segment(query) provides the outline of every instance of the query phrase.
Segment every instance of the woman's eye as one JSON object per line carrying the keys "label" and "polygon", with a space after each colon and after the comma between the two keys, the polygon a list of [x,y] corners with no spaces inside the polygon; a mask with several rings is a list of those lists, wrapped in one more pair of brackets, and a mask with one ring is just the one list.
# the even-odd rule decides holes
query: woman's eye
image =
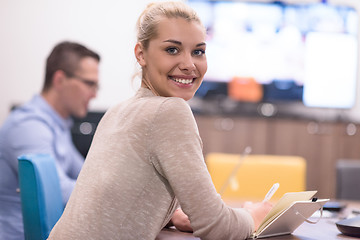
{"label": "woman's eye", "polygon": [[178,49],[174,47],[169,47],[171,48],[167,48],[166,50],[168,53],[173,55],[178,53]]}
{"label": "woman's eye", "polygon": [[205,54],[205,50],[196,50],[192,53],[196,56],[201,56]]}

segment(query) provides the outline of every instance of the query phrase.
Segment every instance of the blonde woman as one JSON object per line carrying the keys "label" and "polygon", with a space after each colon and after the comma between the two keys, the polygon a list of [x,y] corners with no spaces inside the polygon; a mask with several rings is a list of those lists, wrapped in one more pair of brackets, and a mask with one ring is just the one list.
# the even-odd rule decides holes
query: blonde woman
{"label": "blonde woman", "polygon": [[[172,218],[174,224],[185,230],[193,230],[193,234],[203,239],[245,239],[256,229],[262,219],[270,209],[271,205],[267,202],[250,205],[245,209],[234,209],[226,206],[216,191],[203,159],[202,144],[193,115],[186,101],[192,98],[201,83],[207,68],[206,55],[205,30],[195,12],[182,2],[163,2],[149,5],[138,19],[138,41],[135,46],[135,56],[142,69],[142,85],[134,97],[108,110],[98,127],[87,158],[63,215],[50,234],[50,239],[155,239],[161,229],[167,225]],[[177,210],[180,203],[182,211]]]}

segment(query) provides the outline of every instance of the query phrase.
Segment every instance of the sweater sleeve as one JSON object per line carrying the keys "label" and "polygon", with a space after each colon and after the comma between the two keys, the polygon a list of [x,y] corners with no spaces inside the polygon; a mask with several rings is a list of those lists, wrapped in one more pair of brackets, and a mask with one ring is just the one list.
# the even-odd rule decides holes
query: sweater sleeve
{"label": "sweater sleeve", "polygon": [[183,99],[177,98],[167,98],[162,104],[155,116],[151,132],[152,140],[150,144],[154,156],[151,160],[159,173],[165,177],[169,183],[183,210],[189,217],[195,235],[203,239],[246,239],[253,232],[254,224],[250,214],[245,209],[234,209],[225,205],[220,196],[216,191],[204,161],[202,150],[202,145],[195,120],[189,106]]}

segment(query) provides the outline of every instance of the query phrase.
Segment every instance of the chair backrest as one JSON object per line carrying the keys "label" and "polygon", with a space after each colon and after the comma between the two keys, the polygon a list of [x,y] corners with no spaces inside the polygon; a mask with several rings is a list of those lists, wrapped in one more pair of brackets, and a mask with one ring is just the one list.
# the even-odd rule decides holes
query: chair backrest
{"label": "chair backrest", "polygon": [[336,168],[337,175],[336,176],[336,199],[356,200],[360,200],[360,160],[350,159],[341,159],[337,161]]}
{"label": "chair backrest", "polygon": [[[297,156],[258,155],[250,155],[243,157],[239,154],[209,153],[206,157],[206,163],[216,189],[219,193],[222,192],[222,197],[228,199],[233,199],[256,200],[263,199],[268,191],[274,183],[279,183],[280,186],[272,199],[280,199],[285,192],[296,192],[306,190],[306,161],[304,158]],[[236,173],[233,178],[228,181],[229,177],[235,169]]]}
{"label": "chair backrest", "polygon": [[59,180],[55,164],[55,160],[49,155],[45,154],[36,154],[32,155],[23,155],[19,157],[18,156],[19,182],[24,227],[25,239],[28,240],[42,240],[47,238],[51,230],[61,215],[64,209]]}

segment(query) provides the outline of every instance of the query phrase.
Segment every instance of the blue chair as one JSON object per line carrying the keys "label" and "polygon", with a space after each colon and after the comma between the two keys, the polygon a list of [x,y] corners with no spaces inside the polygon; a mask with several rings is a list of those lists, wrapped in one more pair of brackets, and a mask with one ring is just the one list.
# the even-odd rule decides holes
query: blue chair
{"label": "blue chair", "polygon": [[59,180],[55,164],[55,160],[49,155],[45,154],[31,154],[18,157],[19,182],[24,227],[25,239],[28,240],[46,240],[51,230],[60,217],[64,209]]}

